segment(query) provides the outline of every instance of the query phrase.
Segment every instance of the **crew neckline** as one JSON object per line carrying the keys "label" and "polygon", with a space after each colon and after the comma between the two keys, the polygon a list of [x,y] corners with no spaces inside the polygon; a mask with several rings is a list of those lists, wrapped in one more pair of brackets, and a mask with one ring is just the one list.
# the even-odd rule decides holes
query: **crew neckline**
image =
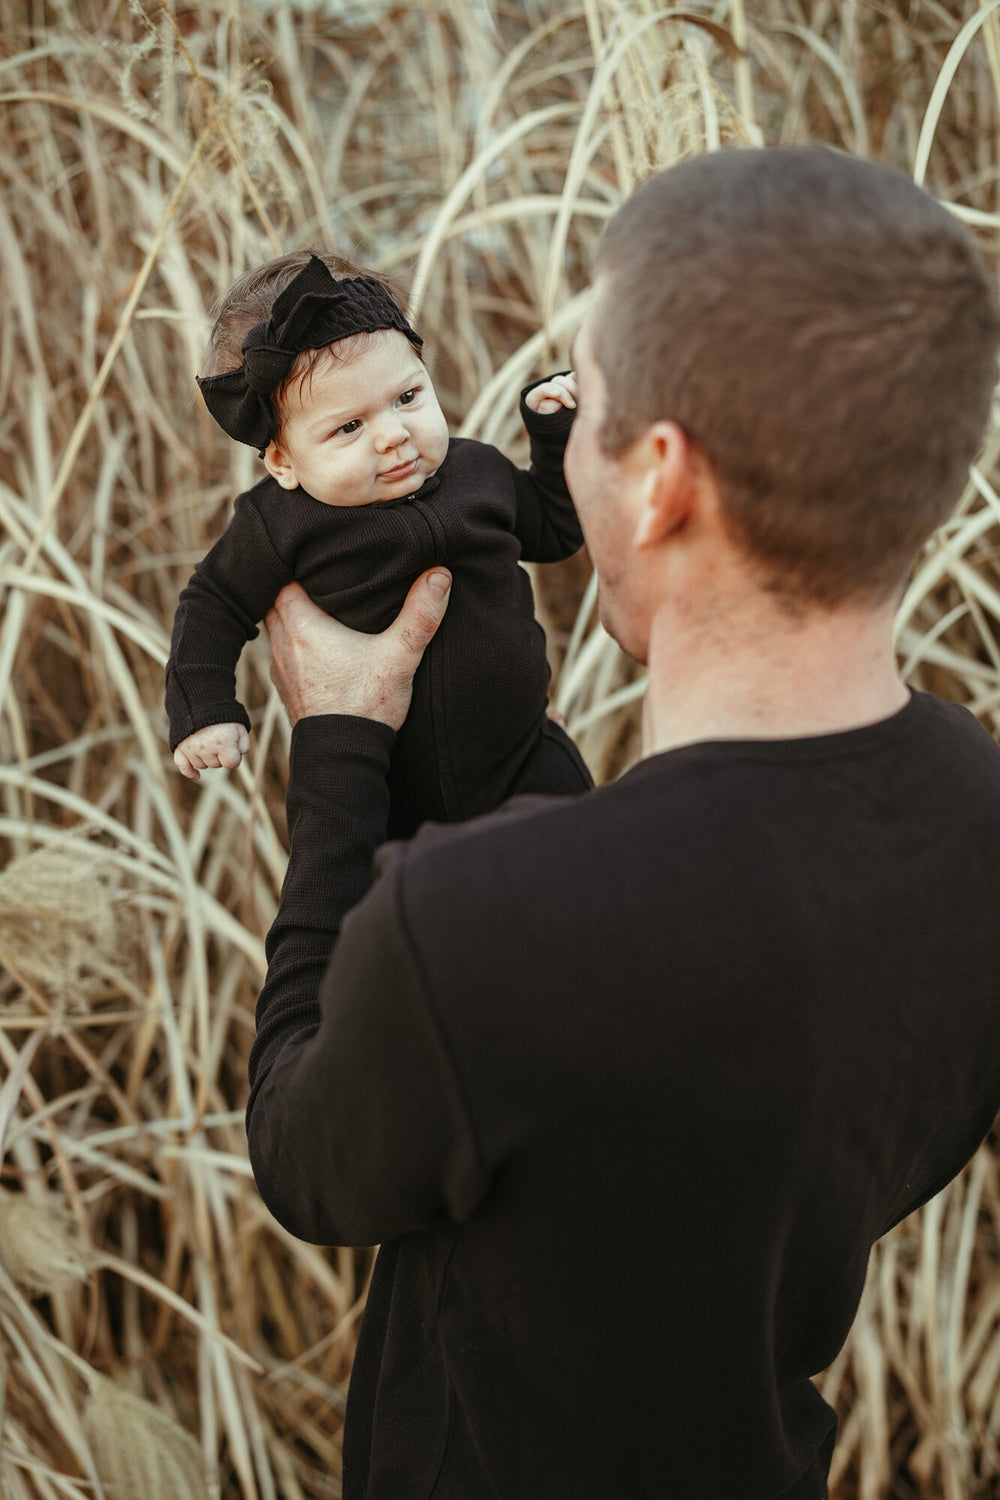
{"label": "crew neckline", "polygon": [[727,738],[709,738],[656,752],[636,763],[626,775],[668,759],[757,760],[787,761],[828,759],[854,753],[895,740],[910,733],[934,704],[944,708],[961,706],[950,705],[929,695],[911,689],[908,701],[887,717],[870,723],[846,729],[793,737]]}

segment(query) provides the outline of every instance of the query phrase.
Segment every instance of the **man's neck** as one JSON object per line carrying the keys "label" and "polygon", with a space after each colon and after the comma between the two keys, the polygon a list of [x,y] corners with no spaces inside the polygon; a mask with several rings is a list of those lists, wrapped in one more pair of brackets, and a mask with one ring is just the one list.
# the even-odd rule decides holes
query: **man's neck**
{"label": "man's neck", "polygon": [[726,619],[698,610],[698,618],[678,617],[679,612],[665,611],[654,622],[648,650],[649,682],[644,717],[644,755],[649,755],[686,744],[719,739],[788,739],[840,732],[883,720],[902,708],[910,696],[898,673],[892,639],[893,605],[788,614],[767,595],[754,594],[727,611]]}

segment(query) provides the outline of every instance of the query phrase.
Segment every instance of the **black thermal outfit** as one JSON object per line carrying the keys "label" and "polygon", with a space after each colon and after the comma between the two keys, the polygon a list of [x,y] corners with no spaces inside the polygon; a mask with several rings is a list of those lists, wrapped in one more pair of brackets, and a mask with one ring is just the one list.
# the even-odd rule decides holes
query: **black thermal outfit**
{"label": "black thermal outfit", "polygon": [[384,834],[392,731],[367,721],[333,715],[300,721],[293,734],[289,792],[291,856],[259,1007],[247,1126],[253,1167],[265,1203],[292,1233],[318,1243],[381,1244],[347,1400],[344,1500],[820,1500],[836,1424],[809,1377],[833,1360],[854,1319],[872,1241],[943,1186],[976,1150],[1000,1106],[1000,931],[996,903],[1000,816],[1000,749],[965,710],[919,694],[890,719],[854,731],[789,741],[711,742],[649,757],[615,783],[575,798],[525,798],[470,824],[425,827],[411,843],[385,846],[372,883],[372,851]]}
{"label": "black thermal outfit", "polygon": [[589,775],[571,740],[545,716],[548,681],[544,634],[535,619],[530,581],[517,560],[546,562],[565,558],[579,549],[583,539],[563,474],[563,455],[574,412],[533,413],[522,399],[521,410],[531,441],[531,471],[521,471],[494,448],[471,440],[453,439],[443,465],[417,493],[403,499],[348,507],[324,505],[302,490],[286,492],[269,476],[238,498],[232,520],[182,592],[174,624],[166,690],[171,749],[197,729],[223,722],[250,722],[236,696],[234,670],[242,648],[284,585],[296,578],[319,606],[351,628],[377,633],[393,622],[416,575],[434,564],[447,565],[455,578],[447,613],[415,676],[412,705],[392,756],[393,832],[410,832],[424,818],[455,820],[493,809],[514,791],[579,792],[590,785]]}

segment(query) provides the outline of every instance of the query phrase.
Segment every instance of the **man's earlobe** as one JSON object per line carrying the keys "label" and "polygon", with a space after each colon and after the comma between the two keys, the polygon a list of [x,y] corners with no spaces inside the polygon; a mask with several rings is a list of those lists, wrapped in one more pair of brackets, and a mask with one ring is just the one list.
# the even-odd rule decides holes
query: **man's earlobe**
{"label": "man's earlobe", "polygon": [[269,473],[281,487],[287,490],[292,490],[299,487],[299,482],[287,454],[273,439],[263,453],[264,464]]}
{"label": "man's earlobe", "polygon": [[689,441],[682,428],[674,422],[656,422],[643,439],[648,445],[647,465],[644,480],[643,502],[634,536],[634,544],[638,550],[655,546],[684,527],[690,512],[692,482]]}

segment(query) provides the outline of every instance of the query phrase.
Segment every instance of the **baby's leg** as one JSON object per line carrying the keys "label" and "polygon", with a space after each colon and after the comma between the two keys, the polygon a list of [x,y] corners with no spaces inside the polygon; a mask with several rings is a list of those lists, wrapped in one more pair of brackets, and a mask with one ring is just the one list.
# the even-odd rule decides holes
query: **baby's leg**
{"label": "baby's leg", "polygon": [[413,837],[420,825],[429,817],[434,818],[434,811],[419,810],[408,797],[406,787],[397,765],[392,761],[388,776],[388,785],[390,800],[386,836],[389,841],[397,840],[406,841]]}
{"label": "baby's leg", "polygon": [[466,777],[460,800],[457,791],[449,805],[443,792],[434,804],[411,797],[403,765],[394,759],[389,775],[390,806],[387,833],[389,839],[410,839],[423,821],[459,821],[493,812],[509,798],[522,795],[578,795],[593,788],[593,781],[577,747],[561,727],[545,716],[526,755],[521,751],[522,756],[512,776],[507,766],[497,765],[489,777],[473,779],[468,766],[463,766]]}

